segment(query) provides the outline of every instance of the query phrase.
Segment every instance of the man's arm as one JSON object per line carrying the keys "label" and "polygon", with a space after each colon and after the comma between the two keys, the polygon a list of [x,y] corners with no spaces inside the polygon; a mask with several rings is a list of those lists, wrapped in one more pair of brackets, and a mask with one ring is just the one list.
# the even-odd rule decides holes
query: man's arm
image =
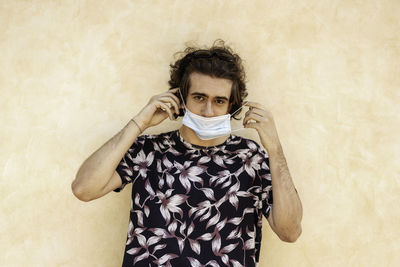
{"label": "man's arm", "polygon": [[293,183],[277,133],[272,114],[259,104],[254,102],[247,102],[246,104],[250,108],[246,113],[243,123],[246,128],[253,128],[257,130],[262,144],[268,153],[272,184],[273,196],[273,205],[268,218],[267,218],[272,230],[278,235],[281,240],[288,242],[295,242],[301,233],[302,205],[299,197]]}
{"label": "man's arm", "polygon": [[122,182],[120,177],[116,171],[117,166],[124,155],[140,133],[141,131],[134,121],[132,119],[123,129],[92,154],[89,158],[84,161],[77,173],[76,177],[71,186],[74,194],[77,198],[83,201],[88,201],[96,199],[121,186]]}
{"label": "man's arm", "polygon": [[273,205],[268,218],[267,218],[270,225],[274,232],[278,235],[281,240],[288,242],[295,242],[301,233],[302,205],[299,197],[296,191],[288,169],[286,161],[279,140],[276,141],[276,146],[268,149],[271,176],[273,193]]}
{"label": "man's arm", "polygon": [[147,105],[118,133],[97,150],[87,159],[83,163],[77,173],[76,177],[71,186],[74,194],[77,198],[83,201],[89,201],[98,198],[119,187],[122,183],[121,178],[115,170],[126,152],[134,142],[140,133],[149,127],[159,124],[168,117],[172,120],[174,120],[173,112],[179,114],[179,100],[174,94],[178,89],[172,89],[167,92],[152,97]]}

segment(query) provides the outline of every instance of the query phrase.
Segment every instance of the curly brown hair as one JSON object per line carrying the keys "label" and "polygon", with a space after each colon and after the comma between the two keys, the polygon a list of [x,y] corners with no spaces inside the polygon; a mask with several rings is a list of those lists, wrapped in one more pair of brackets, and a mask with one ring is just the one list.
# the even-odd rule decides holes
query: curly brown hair
{"label": "curly brown hair", "polygon": [[[183,99],[186,99],[190,86],[190,74],[196,72],[218,78],[228,79],[232,81],[232,88],[229,102],[231,102],[230,115],[242,106],[244,100],[248,95],[245,83],[245,74],[241,59],[229,46],[228,47],[222,39],[217,39],[209,49],[202,49],[195,47],[187,47],[183,52],[179,52],[180,57],[174,64],[170,64],[170,78],[169,82],[170,90],[179,87],[181,91]],[[235,119],[240,119],[235,116],[239,114],[237,113],[231,117]]]}

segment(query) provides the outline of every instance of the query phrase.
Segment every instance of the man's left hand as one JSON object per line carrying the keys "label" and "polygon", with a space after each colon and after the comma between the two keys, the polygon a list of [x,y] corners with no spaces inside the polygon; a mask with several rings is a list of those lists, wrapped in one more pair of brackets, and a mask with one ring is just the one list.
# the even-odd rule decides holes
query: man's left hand
{"label": "man's left hand", "polygon": [[249,110],[245,114],[245,116],[243,120],[243,124],[245,128],[252,128],[256,129],[260,137],[261,142],[266,149],[271,149],[278,144],[279,144],[279,140],[277,132],[273,118],[272,113],[260,104],[255,102],[248,101],[245,105],[249,107]]}

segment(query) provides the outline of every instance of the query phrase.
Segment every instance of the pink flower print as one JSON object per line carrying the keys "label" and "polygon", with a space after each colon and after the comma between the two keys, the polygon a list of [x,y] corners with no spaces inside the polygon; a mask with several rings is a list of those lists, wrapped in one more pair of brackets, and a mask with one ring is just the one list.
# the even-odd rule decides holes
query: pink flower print
{"label": "pink flower print", "polygon": [[228,170],[218,171],[218,175],[214,176],[210,178],[210,182],[211,186],[216,180],[216,182],[214,186],[216,186],[226,181],[231,175],[230,171]]}
{"label": "pink flower print", "polygon": [[161,203],[160,210],[161,213],[166,222],[166,225],[170,224],[171,216],[170,212],[175,213],[179,213],[181,217],[183,216],[183,212],[181,208],[178,207],[187,200],[188,196],[181,194],[177,194],[170,197],[173,190],[174,189],[168,189],[165,195],[161,191],[157,191],[157,196],[160,200],[156,203]]}
{"label": "pink flower print", "polygon": [[257,154],[250,158],[247,158],[245,161],[244,167],[246,172],[252,177],[254,178],[255,176],[255,170],[259,170],[260,168],[260,163],[263,162],[263,158],[258,154]]}
{"label": "pink flower print", "polygon": [[[134,228],[133,224],[130,220],[128,234],[128,238],[126,244],[127,245],[129,245],[134,239],[136,237],[140,245],[145,245],[146,241],[146,239],[141,233],[145,231],[145,228]],[[133,250],[127,252],[132,255],[133,255],[137,253],[140,249],[136,250]]]}
{"label": "pink flower print", "polygon": [[224,164],[224,160],[226,157],[215,154],[212,155],[212,160],[218,165],[224,168],[226,168],[226,165]]}
{"label": "pink flower print", "polygon": [[249,149],[249,152],[253,153],[257,151],[258,149],[258,148],[255,144],[254,142],[250,141],[246,141],[246,143]]}
{"label": "pink flower print", "polygon": [[145,184],[145,188],[149,195],[151,200],[153,200],[156,195],[150,183],[149,178],[147,178]]}
{"label": "pink flower print", "polygon": [[[232,250],[236,248],[239,243],[239,242],[225,246],[226,247],[221,248],[221,238],[219,233],[217,232],[214,239],[213,238],[212,245],[211,243],[213,253],[217,256],[221,258],[221,259],[225,265],[229,266],[230,257],[226,254],[232,251]],[[235,263],[237,262],[236,260]]]}
{"label": "pink flower print", "polygon": [[135,164],[134,169],[137,171],[139,171],[139,173],[144,179],[147,175],[147,172],[148,168],[152,163],[154,159],[154,151],[150,152],[146,157],[142,149],[137,155],[136,157],[132,159],[133,163]]}
{"label": "pink flower print", "polygon": [[269,170],[269,167],[265,161],[263,161],[261,165],[261,168],[264,169]]}
{"label": "pink flower print", "polygon": [[[179,256],[175,254],[169,253],[164,255],[160,258],[152,262],[158,265],[156,266],[170,266],[172,265],[168,262],[171,260],[175,258],[179,257]],[[166,265],[162,265],[166,263],[167,263]]]}
{"label": "pink flower print", "polygon": [[173,184],[175,180],[174,176],[170,174],[170,172],[173,168],[175,166],[171,163],[165,155],[162,160],[163,165],[167,168],[162,172],[165,172],[167,184],[168,184],[169,188],[172,188]]}
{"label": "pink flower print", "polygon": [[[135,237],[136,237],[140,246],[132,248],[127,251],[128,254],[133,255],[140,254],[138,253],[144,249],[146,250],[139,255],[134,258],[134,264],[146,258],[149,258],[150,256],[155,257],[153,254],[158,250],[165,248],[167,244],[160,244],[153,247],[151,250],[150,247],[158,243],[162,238],[161,236],[152,236],[147,239],[144,235],[140,234],[146,229],[142,228],[138,228],[134,229],[133,228],[132,222],[130,222],[128,240],[127,245],[129,245]],[[165,255],[159,259],[158,258],[158,263],[165,262],[170,259],[176,258],[178,255],[166,254],[173,257],[165,257]],[[152,250],[152,253],[149,251]]]}
{"label": "pink flower print", "polygon": [[254,154],[259,151],[258,147],[252,142],[250,141],[246,141],[246,143],[248,148],[242,149],[237,150],[236,152],[237,156],[243,160],[244,161],[251,157]]}
{"label": "pink flower print", "polygon": [[171,171],[171,169],[175,166],[172,163],[172,161],[171,163],[165,154],[162,159],[162,162],[165,167],[166,167],[166,171],[169,171],[167,172]]}
{"label": "pink flower print", "polygon": [[190,168],[191,161],[185,161],[183,167],[180,163],[174,162],[174,166],[178,169],[176,173],[180,173],[179,179],[182,185],[186,190],[186,194],[187,193],[191,190],[191,185],[190,181],[193,182],[197,182],[201,184],[203,187],[203,179],[197,175],[204,173],[206,169],[206,167],[200,166],[191,166]]}
{"label": "pink flower print", "polygon": [[247,240],[244,244],[244,249],[246,250],[250,250],[255,248],[255,242],[254,231],[250,231],[248,227],[246,227],[246,234],[251,238]]}
{"label": "pink flower print", "polygon": [[263,187],[262,192],[262,194],[261,199],[263,200],[268,199],[270,194],[271,194],[272,190],[272,185],[268,185],[270,186]]}
{"label": "pink flower print", "polygon": [[237,211],[238,208],[238,203],[239,201],[237,195],[238,195],[238,191],[240,187],[240,183],[238,181],[237,183],[230,187],[229,191],[228,192],[226,197],[228,198],[230,203],[234,206]]}

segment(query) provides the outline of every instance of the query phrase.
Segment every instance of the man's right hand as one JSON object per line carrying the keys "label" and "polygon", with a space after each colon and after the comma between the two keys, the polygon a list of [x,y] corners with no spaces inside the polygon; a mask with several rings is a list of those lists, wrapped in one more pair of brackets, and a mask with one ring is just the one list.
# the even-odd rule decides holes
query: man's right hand
{"label": "man's right hand", "polygon": [[172,120],[175,120],[174,113],[178,115],[179,113],[180,100],[174,93],[178,92],[178,88],[170,90],[167,92],[153,96],[149,101],[145,107],[133,118],[140,128],[141,131],[143,131],[149,127],[157,125],[168,117]]}

